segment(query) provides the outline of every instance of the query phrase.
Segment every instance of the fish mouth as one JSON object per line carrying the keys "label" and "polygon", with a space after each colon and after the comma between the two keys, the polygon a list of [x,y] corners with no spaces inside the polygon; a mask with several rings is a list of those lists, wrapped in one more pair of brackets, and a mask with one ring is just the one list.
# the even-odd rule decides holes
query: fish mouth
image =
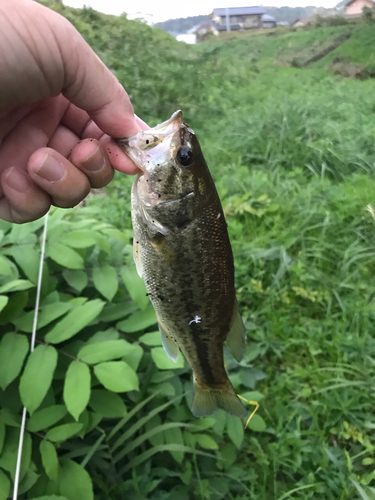
{"label": "fish mouth", "polygon": [[169,149],[170,145],[166,140],[165,147],[161,144],[167,139],[171,139],[175,133],[179,130],[183,122],[181,110],[178,110],[167,120],[150,129],[140,132],[134,136],[116,139],[116,142],[120,147],[136,164],[141,170],[145,171],[148,159],[156,154],[164,156]]}

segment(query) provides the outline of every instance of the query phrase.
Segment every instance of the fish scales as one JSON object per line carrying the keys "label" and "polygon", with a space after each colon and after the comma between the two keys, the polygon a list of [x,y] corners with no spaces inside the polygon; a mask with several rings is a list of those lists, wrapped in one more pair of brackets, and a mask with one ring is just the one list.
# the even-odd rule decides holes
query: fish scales
{"label": "fish scales", "polygon": [[193,370],[195,387],[192,411],[196,416],[205,416],[213,413],[220,408],[239,416],[246,416],[246,411],[235,393],[224,368],[223,347],[225,341],[237,361],[243,356],[245,345],[245,333],[239,313],[235,294],[233,257],[224,216],[219,197],[194,133],[182,120],[181,113],[177,112],[167,122],[131,138],[117,141],[141,169],[132,187],[132,217],[134,233],[134,253],[138,271],[143,277],[149,297],[156,313],[165,350],[170,357],[176,361],[179,348]]}

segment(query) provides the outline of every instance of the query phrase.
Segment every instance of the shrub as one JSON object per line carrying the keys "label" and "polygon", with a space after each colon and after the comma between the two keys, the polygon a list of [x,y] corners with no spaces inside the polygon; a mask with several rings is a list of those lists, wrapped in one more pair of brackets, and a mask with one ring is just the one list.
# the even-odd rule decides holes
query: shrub
{"label": "shrub", "polygon": [[[207,473],[231,468],[224,463],[242,443],[244,432],[240,420],[221,415],[216,418],[194,419],[189,409],[191,393],[190,371],[180,354],[176,365],[168,359],[162,348],[154,311],[149,302],[143,282],[138,276],[132,262],[131,233],[123,232],[97,219],[95,210],[86,208],[74,212],[55,209],[49,219],[38,327],[35,350],[28,354],[33,321],[41,235],[43,220],[20,226],[1,221],[0,292],[0,367],[0,433],[2,449],[0,456],[0,498],[7,498],[14,475],[22,405],[29,411],[23,451],[20,491],[27,498],[58,494],[70,500],[89,500],[95,498],[122,498],[123,493],[130,497],[134,488],[146,495],[158,488],[159,498],[164,490],[164,498],[173,498],[184,484],[188,492],[200,483],[192,468],[191,455],[205,459]],[[265,426],[258,415],[251,425],[260,430]],[[220,441],[225,434],[234,444],[222,447]],[[231,487],[227,481],[223,494]],[[171,468],[180,471],[171,476]]]}

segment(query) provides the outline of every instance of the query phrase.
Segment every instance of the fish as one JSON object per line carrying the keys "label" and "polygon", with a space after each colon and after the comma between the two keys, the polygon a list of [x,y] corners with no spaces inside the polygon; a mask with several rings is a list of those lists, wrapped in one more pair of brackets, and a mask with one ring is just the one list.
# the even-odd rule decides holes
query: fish
{"label": "fish", "polygon": [[246,333],[237,302],[234,280],[234,260],[223,210],[216,188],[202,153],[199,142],[194,132],[183,120],[179,109],[167,121],[129,138],[117,139],[118,144],[140,169],[132,186],[131,199],[132,222],[134,231],[133,250],[137,272],[144,280],[148,295],[155,311],[164,349],[169,358],[176,362],[180,350],[193,371],[194,392],[191,408],[194,417],[210,416],[220,408],[232,415],[246,418],[247,412],[231,384],[224,366],[223,348],[225,344],[237,362],[242,361],[246,348]]}

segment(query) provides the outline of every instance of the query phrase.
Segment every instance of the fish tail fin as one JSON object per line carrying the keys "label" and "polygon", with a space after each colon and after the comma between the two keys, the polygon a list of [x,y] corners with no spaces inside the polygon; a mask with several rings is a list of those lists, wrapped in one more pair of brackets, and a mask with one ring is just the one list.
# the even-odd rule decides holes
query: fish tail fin
{"label": "fish tail fin", "polygon": [[194,396],[191,408],[193,415],[197,417],[204,417],[214,414],[218,409],[222,409],[232,415],[245,418],[247,416],[247,412],[234,390],[234,389],[228,378],[227,382],[218,387],[211,387],[198,380],[195,380],[194,387]]}

